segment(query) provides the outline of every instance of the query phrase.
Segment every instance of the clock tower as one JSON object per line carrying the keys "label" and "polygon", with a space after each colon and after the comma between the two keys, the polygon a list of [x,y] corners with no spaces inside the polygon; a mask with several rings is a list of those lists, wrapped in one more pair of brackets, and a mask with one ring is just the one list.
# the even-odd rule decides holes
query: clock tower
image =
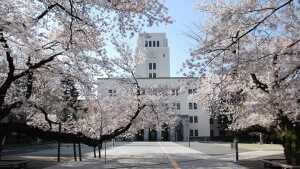
{"label": "clock tower", "polygon": [[165,33],[142,33],[144,34],[140,34],[138,38],[137,43],[136,53],[143,51],[145,55],[145,59],[146,58],[142,64],[137,65],[135,73],[136,76],[142,78],[153,78],[166,77],[170,77],[170,62],[168,42],[167,38]]}

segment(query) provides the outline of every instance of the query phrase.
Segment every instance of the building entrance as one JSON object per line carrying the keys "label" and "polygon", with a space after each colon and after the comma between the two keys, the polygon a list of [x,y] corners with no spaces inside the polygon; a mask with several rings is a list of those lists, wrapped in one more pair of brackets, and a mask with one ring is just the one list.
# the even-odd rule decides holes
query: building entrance
{"label": "building entrance", "polygon": [[138,132],[135,136],[135,141],[144,141],[144,130],[143,129],[139,131]]}
{"label": "building entrance", "polygon": [[175,140],[178,141],[183,141],[183,127],[182,123],[180,123],[176,126],[175,131]]}
{"label": "building entrance", "polygon": [[162,139],[161,137],[162,141],[170,141],[170,138],[169,129],[164,130],[166,131],[161,131],[161,133]]}
{"label": "building entrance", "polygon": [[149,133],[149,141],[157,141],[157,131],[154,130],[150,130]]}

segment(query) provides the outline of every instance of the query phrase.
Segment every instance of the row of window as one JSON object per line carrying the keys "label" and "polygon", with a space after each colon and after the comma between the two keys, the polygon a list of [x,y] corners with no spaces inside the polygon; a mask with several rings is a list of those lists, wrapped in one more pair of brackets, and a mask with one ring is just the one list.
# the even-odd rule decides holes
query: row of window
{"label": "row of window", "polygon": [[[197,109],[197,103],[189,103],[189,109]],[[180,108],[180,103],[176,103],[176,105],[174,102],[174,106],[176,106],[176,109],[179,110]]]}
{"label": "row of window", "polygon": [[191,123],[198,123],[198,116],[190,116],[190,120],[189,118],[190,122]]}
{"label": "row of window", "polygon": [[159,41],[145,41],[145,47],[159,47],[160,45]]}
{"label": "row of window", "polygon": [[149,70],[156,70],[156,63],[149,63]]}
{"label": "row of window", "polygon": [[[195,103],[189,103],[189,109],[197,109],[197,104]],[[179,94],[179,89],[172,89],[172,95],[174,95],[178,96]],[[157,76],[157,74],[155,73],[149,73],[149,78],[156,78]],[[116,94],[116,90],[115,89],[113,90],[109,90],[109,95],[111,95],[112,96]],[[154,62],[152,66],[151,64],[151,68],[155,70],[156,69],[156,65]],[[194,89],[188,89],[188,90],[189,95],[191,90],[193,92],[196,90]],[[213,119],[210,119],[210,124],[213,124]],[[179,104],[179,105],[176,106],[179,107],[179,108],[176,109],[180,109],[180,104],[181,103],[176,103]],[[149,70],[150,68],[150,62],[149,64]],[[145,93],[145,90],[144,91]]]}
{"label": "row of window", "polygon": [[198,135],[198,130],[190,130],[190,137],[194,137],[193,136],[197,137]]}
{"label": "row of window", "polygon": [[188,89],[188,94],[190,95],[196,93],[196,89]]}
{"label": "row of window", "polygon": [[109,96],[116,96],[116,89],[112,90],[109,90]]}
{"label": "row of window", "polygon": [[197,109],[197,103],[189,103],[189,109]]}
{"label": "row of window", "polygon": [[149,78],[156,78],[156,73],[149,73]]}

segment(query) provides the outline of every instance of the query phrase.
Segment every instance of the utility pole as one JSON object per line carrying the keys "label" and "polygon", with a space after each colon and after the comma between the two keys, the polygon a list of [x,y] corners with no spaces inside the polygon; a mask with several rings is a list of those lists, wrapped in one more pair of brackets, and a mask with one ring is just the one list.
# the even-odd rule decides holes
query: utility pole
{"label": "utility pole", "polygon": [[61,122],[59,122],[59,136],[58,140],[59,138],[58,143],[58,149],[57,162],[60,162],[60,156],[61,142]]}

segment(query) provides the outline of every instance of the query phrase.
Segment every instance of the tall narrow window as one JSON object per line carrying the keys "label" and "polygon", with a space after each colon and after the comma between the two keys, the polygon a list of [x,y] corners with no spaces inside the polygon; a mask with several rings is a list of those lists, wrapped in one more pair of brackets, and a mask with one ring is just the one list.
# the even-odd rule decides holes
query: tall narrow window
{"label": "tall narrow window", "polygon": [[152,78],[152,73],[149,73],[149,78]]}
{"label": "tall narrow window", "polygon": [[193,104],[191,103],[189,103],[189,109],[193,109]]}
{"label": "tall narrow window", "polygon": [[153,70],[156,70],[156,63],[153,63]]}
{"label": "tall narrow window", "polygon": [[163,57],[165,57],[165,54],[163,54]]}
{"label": "tall narrow window", "polygon": [[152,63],[149,63],[149,70],[152,70]]}
{"label": "tall narrow window", "polygon": [[190,130],[190,136],[193,136],[193,130]]}
{"label": "tall narrow window", "polygon": [[145,41],[145,47],[148,47],[148,41]]}
{"label": "tall narrow window", "polygon": [[192,89],[188,89],[188,93],[190,96],[193,92],[192,91]]}
{"label": "tall narrow window", "polygon": [[198,116],[194,116],[194,123],[198,123]]}
{"label": "tall narrow window", "polygon": [[197,109],[197,103],[194,103],[194,109]]}
{"label": "tall narrow window", "polygon": [[153,73],[153,78],[156,78],[156,73]]}
{"label": "tall narrow window", "polygon": [[156,44],[154,40],[153,43],[153,47],[156,47]]}
{"label": "tall narrow window", "polygon": [[159,41],[157,41],[157,47],[159,47]]}
{"label": "tall narrow window", "polygon": [[195,135],[197,138],[198,134],[198,130],[195,130]]}
{"label": "tall narrow window", "polygon": [[191,116],[189,117],[190,123],[193,123],[193,116]]}
{"label": "tall narrow window", "polygon": [[177,103],[177,108],[179,111],[180,107],[180,103]]}
{"label": "tall narrow window", "polygon": [[149,47],[152,47],[152,41],[149,41]]}

